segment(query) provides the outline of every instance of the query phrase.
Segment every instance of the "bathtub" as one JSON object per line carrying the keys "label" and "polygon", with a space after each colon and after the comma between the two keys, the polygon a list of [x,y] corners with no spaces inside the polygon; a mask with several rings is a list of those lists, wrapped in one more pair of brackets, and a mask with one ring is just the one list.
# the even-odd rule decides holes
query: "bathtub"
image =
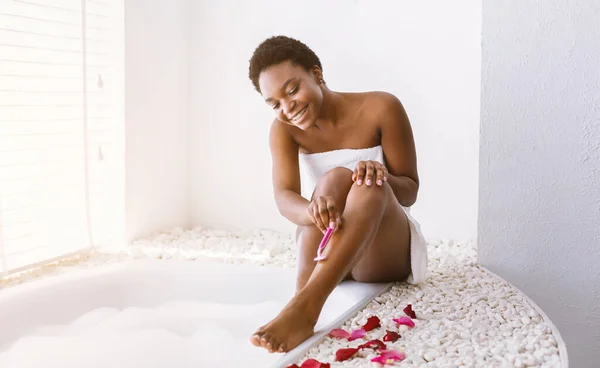
{"label": "bathtub", "polygon": [[0,366],[7,368],[48,366],[69,368],[73,366],[100,367],[199,367],[204,366],[285,367],[302,357],[310,347],[318,343],[329,330],[338,326],[378,295],[387,290],[390,284],[363,284],[347,281],[338,286],[328,300],[317,324],[315,335],[287,354],[271,354],[250,344],[248,339],[252,331],[270,320],[293,295],[295,282],[295,270],[269,268],[247,265],[230,265],[196,261],[164,260],[133,260],[116,264],[73,271],[0,291]]}

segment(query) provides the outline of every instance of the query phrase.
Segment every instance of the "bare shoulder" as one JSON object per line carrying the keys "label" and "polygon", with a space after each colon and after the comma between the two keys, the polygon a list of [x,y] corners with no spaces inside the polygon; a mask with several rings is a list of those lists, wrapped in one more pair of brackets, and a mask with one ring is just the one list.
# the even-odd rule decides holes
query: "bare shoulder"
{"label": "bare shoulder", "polygon": [[365,93],[365,106],[368,106],[370,110],[379,115],[387,115],[391,113],[396,112],[403,107],[399,99],[393,94],[388,92],[378,91]]}
{"label": "bare shoulder", "polygon": [[277,119],[273,119],[271,123],[270,130],[270,138],[280,140],[289,140],[294,141],[294,138],[292,132],[289,128],[290,126],[282,122]]}
{"label": "bare shoulder", "polygon": [[289,126],[276,119],[274,119],[271,124],[269,136],[269,142],[271,149],[271,151],[274,156],[287,155],[292,155],[297,154],[298,149],[298,145],[293,133],[289,128]]}
{"label": "bare shoulder", "polygon": [[374,91],[372,92],[365,92],[363,95],[364,100],[361,109],[364,115],[363,116],[367,120],[381,128],[386,125],[391,124],[407,124],[408,120],[403,106],[400,100],[392,93],[380,91]]}

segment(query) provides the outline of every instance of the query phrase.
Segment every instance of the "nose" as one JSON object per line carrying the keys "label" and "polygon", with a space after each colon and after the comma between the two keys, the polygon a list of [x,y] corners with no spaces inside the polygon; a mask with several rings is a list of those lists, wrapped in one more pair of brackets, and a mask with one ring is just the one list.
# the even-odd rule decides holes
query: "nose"
{"label": "nose", "polygon": [[290,117],[290,115],[294,110],[296,106],[296,102],[293,100],[291,101],[284,101],[282,104],[284,114],[288,117]]}

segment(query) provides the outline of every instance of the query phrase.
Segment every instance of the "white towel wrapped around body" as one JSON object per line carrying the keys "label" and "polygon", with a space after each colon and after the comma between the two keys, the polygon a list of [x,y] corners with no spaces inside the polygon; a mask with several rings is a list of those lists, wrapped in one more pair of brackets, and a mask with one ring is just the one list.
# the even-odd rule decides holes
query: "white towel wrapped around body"
{"label": "white towel wrapped around body", "polygon": [[[356,165],[359,161],[369,160],[375,161],[385,164],[384,159],[382,145],[363,149],[342,149],[316,153],[307,154],[299,153],[299,160],[301,180],[301,195],[310,201],[318,179],[329,170],[338,167],[344,167],[354,172]],[[425,279],[428,259],[427,252],[427,242],[423,235],[419,224],[410,214],[410,207],[403,207],[409,221],[411,241],[411,267],[412,271],[407,280],[408,283],[415,284],[422,283]]]}

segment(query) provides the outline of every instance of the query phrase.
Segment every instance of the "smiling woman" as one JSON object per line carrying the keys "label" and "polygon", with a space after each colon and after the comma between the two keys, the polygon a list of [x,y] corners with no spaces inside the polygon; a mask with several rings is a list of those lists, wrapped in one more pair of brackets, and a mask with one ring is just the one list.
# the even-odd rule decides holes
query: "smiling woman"
{"label": "smiling woman", "polygon": [[[332,91],[326,85],[321,62],[316,54],[302,42],[285,36],[276,36],[266,40],[257,47],[250,61],[249,76],[255,88],[275,112],[275,118],[271,124],[270,145],[272,155],[274,196],[280,213],[298,226],[297,239],[300,251],[295,296],[271,322],[260,328],[251,337],[252,344],[274,351],[289,351],[313,334],[314,326],[329,295],[342,280],[351,279],[365,283],[400,281],[419,283],[424,281],[427,262],[426,242],[421,232],[419,223],[410,216],[409,207],[415,203],[419,186],[414,139],[410,123],[402,105],[396,97],[386,92],[349,93]],[[327,229],[335,230],[324,253],[325,259],[315,262],[317,247]]]}

